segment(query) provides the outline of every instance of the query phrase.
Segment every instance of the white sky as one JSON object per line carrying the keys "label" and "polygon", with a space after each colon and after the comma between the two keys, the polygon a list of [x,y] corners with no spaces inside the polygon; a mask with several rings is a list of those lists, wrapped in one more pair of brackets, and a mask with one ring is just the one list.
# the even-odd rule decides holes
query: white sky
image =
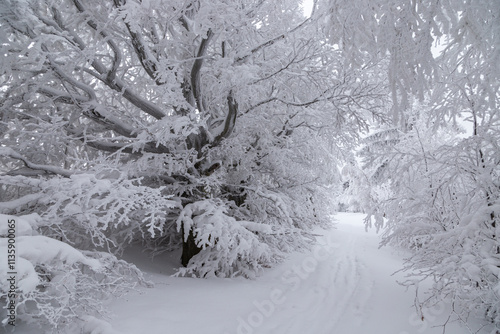
{"label": "white sky", "polygon": [[310,16],[312,9],[313,4],[313,0],[303,0],[302,4],[303,10],[303,12],[306,17]]}

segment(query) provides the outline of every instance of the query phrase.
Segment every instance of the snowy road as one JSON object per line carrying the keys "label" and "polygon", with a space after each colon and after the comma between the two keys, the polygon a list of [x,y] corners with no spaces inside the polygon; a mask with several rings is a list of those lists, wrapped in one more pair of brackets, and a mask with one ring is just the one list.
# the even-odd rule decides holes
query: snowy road
{"label": "snowy road", "polygon": [[[292,254],[286,262],[255,280],[233,279],[212,279],[204,280],[168,277],[164,267],[139,259],[135,259],[146,264],[142,268],[149,272],[150,277],[156,284],[155,288],[145,290],[142,294],[132,293],[123,299],[113,302],[111,309],[115,316],[111,323],[118,333],[129,334],[141,333],[212,334],[353,334],[361,333],[386,334],[442,333],[442,325],[447,319],[447,305],[437,305],[434,309],[424,310],[426,316],[424,321],[416,314],[413,305],[414,293],[397,284],[395,280],[403,278],[402,274],[390,275],[402,266],[402,258],[389,248],[378,249],[378,237],[373,231],[365,232],[362,223],[362,214],[339,214],[337,228],[326,232],[319,245],[310,252]],[[447,324],[447,333],[459,334],[468,332],[456,323]],[[161,261],[170,261],[166,257]]]}

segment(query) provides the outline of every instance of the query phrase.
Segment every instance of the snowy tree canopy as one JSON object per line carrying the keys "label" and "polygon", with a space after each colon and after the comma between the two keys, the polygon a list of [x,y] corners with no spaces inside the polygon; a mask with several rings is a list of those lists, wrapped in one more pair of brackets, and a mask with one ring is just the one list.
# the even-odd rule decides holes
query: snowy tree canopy
{"label": "snowy tree canopy", "polygon": [[[7,1],[1,6],[3,39],[2,48],[6,60],[2,64],[2,124],[4,133],[0,150],[3,164],[3,211],[37,212],[53,224],[48,234],[74,244],[91,243],[98,246],[119,247],[140,235],[169,247],[180,241],[175,221],[187,204],[214,198],[235,219],[280,226],[288,233],[300,234],[319,222],[326,221],[327,205],[321,188],[334,182],[337,154],[353,145],[360,130],[367,127],[367,117],[382,117],[379,87],[359,79],[360,71],[345,71],[339,61],[340,54],[323,42],[315,23],[301,16],[296,4],[284,1],[272,3],[141,1],[86,2],[74,1]],[[284,250],[298,247],[300,238],[293,237],[279,248]]]}
{"label": "snowy tree canopy", "polygon": [[[456,75],[463,77],[466,71],[469,79],[481,84],[483,91],[475,91],[478,99],[487,99],[491,105],[497,97],[500,52],[497,47],[500,42],[498,17],[500,12],[499,2],[492,0],[469,1],[465,0],[404,0],[377,0],[363,1],[327,0],[329,23],[326,28],[331,42],[336,43],[346,57],[346,66],[360,67],[375,64],[386,68],[386,79],[393,101],[393,122],[402,125],[412,116],[405,112],[412,106],[412,97],[423,101],[430,93],[436,101],[454,101],[458,95],[465,93],[459,90],[473,83],[458,79]],[[436,119],[442,122],[448,119],[445,116],[455,118],[463,111],[452,108],[440,108],[435,110]],[[455,93],[441,91],[443,86]]]}
{"label": "snowy tree canopy", "polygon": [[[359,66],[379,61],[387,71],[386,81],[392,93],[393,123],[379,125],[365,138],[360,152],[363,172],[353,167],[349,176],[352,184],[358,185],[359,197],[369,215],[368,224],[374,217],[377,228],[384,228],[384,243],[411,248],[412,254],[405,267],[413,277],[406,283],[413,285],[429,277],[435,282],[429,298],[419,306],[427,306],[442,300],[452,300],[457,316],[464,321],[472,314],[484,317],[498,326],[500,322],[499,285],[500,263],[500,248],[498,219],[500,194],[499,104],[500,100],[500,2],[491,0],[478,1],[371,1],[358,7],[332,0],[330,4],[331,39],[340,44],[344,53]],[[358,33],[348,27],[363,31]]]}
{"label": "snowy tree canopy", "polygon": [[312,239],[311,228],[329,223],[330,206],[328,188],[338,182],[337,163],[356,145],[360,131],[368,129],[368,120],[384,119],[382,86],[367,79],[368,71],[342,67],[341,53],[327,43],[316,18],[303,18],[299,5],[292,1],[224,1],[46,0],[8,1],[0,3],[1,77],[0,213],[9,214],[38,214],[44,222],[36,231],[44,236],[86,251],[102,250],[120,253],[128,244],[139,241],[154,253],[183,247],[183,268],[179,273],[204,277],[241,275],[252,278],[263,268],[281,260],[286,252],[307,247]]}
{"label": "snowy tree canopy", "polygon": [[[70,311],[75,290],[66,295],[47,288],[44,277],[56,278],[61,270],[69,270],[69,280],[82,279],[89,287],[128,245],[136,243],[155,253],[182,248],[179,274],[200,277],[255,277],[262,269],[281,261],[287,252],[309,247],[314,227],[329,225],[335,192],[342,192],[347,205],[368,212],[367,223],[384,229],[383,243],[407,247],[413,252],[405,268],[415,275],[409,285],[431,276],[435,282],[429,304],[449,297],[464,310],[456,313],[464,319],[469,312],[480,313],[493,323],[500,323],[499,286],[500,250],[498,225],[500,190],[499,174],[500,4],[497,0],[317,0],[310,16],[304,17],[299,1],[117,0],[3,0],[0,7],[0,215],[31,217],[30,224],[21,224],[23,243],[34,242],[25,255],[26,280],[24,300],[36,300],[42,311],[56,299]],[[49,245],[63,253],[39,258],[36,245]],[[63,320],[48,316],[46,320],[55,326]],[[458,135],[464,123],[469,132]],[[26,315],[36,316],[38,311],[26,310]],[[136,271],[121,262],[123,270]]]}

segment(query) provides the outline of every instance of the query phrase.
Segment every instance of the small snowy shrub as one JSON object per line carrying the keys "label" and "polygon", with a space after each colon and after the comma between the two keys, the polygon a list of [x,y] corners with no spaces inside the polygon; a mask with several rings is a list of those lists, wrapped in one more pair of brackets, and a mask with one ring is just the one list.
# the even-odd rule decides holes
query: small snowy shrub
{"label": "small snowy shrub", "polygon": [[[15,242],[17,255],[15,265],[17,288],[16,311],[18,320],[37,325],[41,327],[46,326],[60,332],[64,333],[68,325],[75,326],[75,321],[78,323],[82,315],[92,315],[101,317],[106,314],[103,302],[111,295],[119,295],[132,288],[138,283],[146,283],[138,269],[134,266],[118,259],[111,254],[99,252],[82,252],[63,242],[37,234],[30,226],[43,224],[39,216],[35,215],[20,217],[0,215],[1,221],[14,220],[17,226]],[[9,302],[9,286],[3,283],[10,277],[5,256],[0,258],[0,301],[6,310]],[[0,246],[3,254],[7,254],[8,235],[6,226],[1,225],[0,230]],[[7,325],[7,316],[2,312],[2,324]]]}

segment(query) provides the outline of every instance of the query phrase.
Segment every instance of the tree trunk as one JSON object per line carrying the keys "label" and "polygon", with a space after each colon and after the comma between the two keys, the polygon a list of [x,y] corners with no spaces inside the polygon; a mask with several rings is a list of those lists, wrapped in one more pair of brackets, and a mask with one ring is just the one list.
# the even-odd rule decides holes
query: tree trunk
{"label": "tree trunk", "polygon": [[192,229],[189,232],[188,238],[184,241],[184,226],[181,227],[181,231],[183,238],[183,248],[181,258],[181,262],[184,267],[188,267],[187,266],[191,258],[193,257],[201,251],[201,248],[196,245],[195,238]]}

